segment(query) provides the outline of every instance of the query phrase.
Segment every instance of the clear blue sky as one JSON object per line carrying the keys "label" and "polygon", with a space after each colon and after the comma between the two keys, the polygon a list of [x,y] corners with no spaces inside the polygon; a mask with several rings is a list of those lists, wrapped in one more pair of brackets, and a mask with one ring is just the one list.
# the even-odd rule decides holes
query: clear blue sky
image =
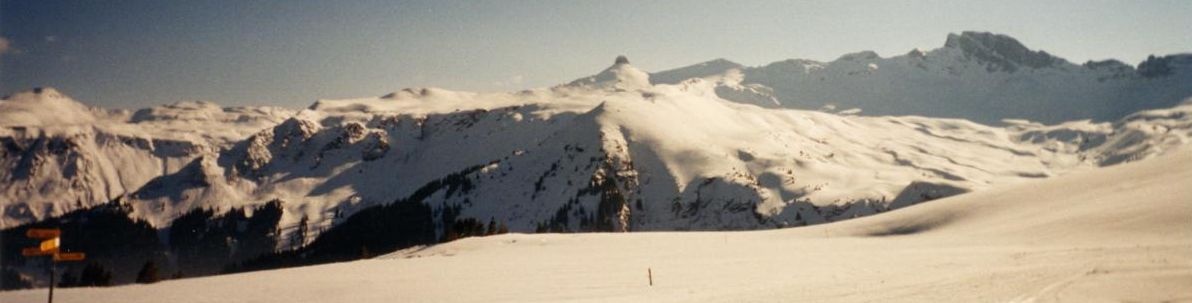
{"label": "clear blue sky", "polygon": [[1135,65],[1149,54],[1192,52],[1192,1],[645,1],[481,1],[477,2],[419,1],[24,1],[0,0],[0,95],[39,86],[53,86],[86,103],[115,108],[134,108],[185,100],[208,100],[227,105],[278,105],[303,108],[319,98],[374,96],[408,87],[433,86],[459,90],[499,91],[554,85],[594,73],[610,65],[616,55],[625,54],[641,69],[657,71],[722,57],[750,66],[791,58],[830,60],[850,51],[873,50],[884,56],[900,55],[913,48],[932,49],[942,45],[947,33],[978,29],[1011,35],[1033,49],[1042,49],[1078,63],[1091,59],[1116,58]]}

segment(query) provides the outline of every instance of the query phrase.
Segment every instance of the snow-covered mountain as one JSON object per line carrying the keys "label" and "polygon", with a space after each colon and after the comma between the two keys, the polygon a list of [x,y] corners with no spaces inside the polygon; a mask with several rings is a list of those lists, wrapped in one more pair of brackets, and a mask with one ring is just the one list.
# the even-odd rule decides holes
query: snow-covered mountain
{"label": "snow-covered mountain", "polygon": [[[274,108],[222,108],[210,103],[186,102],[128,113],[89,108],[49,88],[20,93],[1,100],[0,203],[5,212],[0,226],[7,227],[119,198],[138,216],[161,228],[195,208],[225,209],[280,200],[284,202],[283,226],[294,226],[305,217],[316,230],[342,223],[359,210],[404,199],[423,203],[434,209],[438,221],[447,217],[499,221],[515,231],[598,231],[750,229],[814,224],[862,216],[955,194],[1155,156],[1187,142],[1192,134],[1191,103],[1179,104],[1130,94],[1138,87],[1158,88],[1150,96],[1175,96],[1188,87],[1186,57],[1161,57],[1168,71],[1153,73],[1151,65],[1105,72],[1103,64],[1076,66],[1041,52],[1024,51],[1005,37],[967,33],[951,36],[945,48],[885,59],[867,53],[848,55],[834,62],[785,61],[751,69],[723,60],[651,75],[638,69],[622,57],[601,73],[554,87],[504,93],[470,93],[431,88],[407,89],[380,97],[318,101],[300,112]],[[821,108],[829,102],[841,110],[859,106],[864,114],[954,115],[977,120],[1016,118],[1049,122],[1060,118],[1078,120],[1059,124],[1010,119],[1004,126],[989,126],[965,120],[916,116],[860,116],[854,111],[825,111],[777,108]],[[1118,102],[1093,96],[1136,96],[1140,102],[1126,106],[1096,106]],[[1124,116],[1123,109],[1159,107],[1102,123],[1083,119]],[[990,96],[1015,96],[1013,106],[994,108]],[[1007,84],[1028,82],[1040,90],[1005,90]],[[1064,89],[1096,89],[1092,96]],[[1044,116],[1018,116],[1018,112],[1052,113]],[[1059,116],[1046,105],[1069,109]],[[1078,80],[1092,75],[1108,76],[1102,80]]]}
{"label": "snow-covered mountain", "polygon": [[137,190],[153,178],[176,173],[205,154],[211,154],[261,129],[273,126],[292,114],[291,110],[267,107],[241,108],[223,108],[206,102],[186,102],[144,109],[134,112],[106,110],[88,107],[51,88],[39,88],[9,96],[0,101],[0,164],[4,168],[0,175],[0,205],[3,209],[0,225],[6,227],[97,204]]}
{"label": "snow-covered mountain", "polygon": [[[554,234],[515,234],[470,238],[434,246],[410,248],[368,260],[107,288],[85,287],[57,289],[54,295],[56,302],[385,302],[402,301],[475,302],[772,302],[776,300],[827,302],[924,302],[949,301],[1038,302],[1170,302],[1189,297],[1192,269],[1192,187],[1185,186],[1192,175],[1192,151],[1185,149],[1152,159],[938,200],[865,218],[804,228],[741,232],[689,232]],[[44,302],[46,290],[0,291],[0,302]]]}
{"label": "snow-covered mountain", "polygon": [[948,35],[943,47],[928,51],[912,50],[905,54],[884,58],[871,51],[847,54],[831,62],[796,59],[781,61],[758,67],[746,67],[722,59],[652,74],[652,82],[673,84],[692,77],[725,78],[721,98],[772,107],[845,110],[860,109],[867,115],[916,115],[965,119],[986,124],[997,124],[1003,119],[1023,119],[1051,124],[1075,120],[1113,121],[1136,111],[1174,106],[1192,94],[1192,53],[1149,58],[1135,67],[1116,60],[1092,61],[1078,65],[1043,51],[1030,50],[1012,37],[983,32],[965,32]]}

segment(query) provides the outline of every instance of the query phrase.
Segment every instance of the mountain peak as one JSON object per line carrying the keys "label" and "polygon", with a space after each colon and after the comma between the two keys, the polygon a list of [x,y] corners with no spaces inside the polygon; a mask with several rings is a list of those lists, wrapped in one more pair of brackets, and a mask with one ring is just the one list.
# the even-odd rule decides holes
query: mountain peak
{"label": "mountain peak", "polygon": [[600,88],[608,88],[624,90],[629,90],[647,87],[651,85],[649,74],[629,64],[629,61],[626,56],[622,55],[616,58],[613,65],[595,75],[575,80],[567,84],[567,86],[582,86]]}
{"label": "mountain peak", "polygon": [[1009,72],[1014,72],[1020,67],[1040,68],[1052,66],[1064,60],[1053,56],[1044,51],[1032,51],[1014,38],[1006,35],[984,32],[965,31],[960,34],[949,34],[944,46],[946,48],[958,49],[968,56],[974,57],[989,64],[989,71],[999,70]]}
{"label": "mountain peak", "polygon": [[1024,51],[1028,49],[1016,39],[1007,35],[993,33],[989,32],[964,31],[959,34],[951,33],[948,34],[944,47],[955,48],[964,48],[971,44],[975,44],[989,48],[1000,47],[1004,49],[1012,49]]}
{"label": "mountain peak", "polygon": [[52,87],[36,87],[31,89],[20,91],[12,95],[5,96],[1,99],[6,100],[31,99],[52,98],[57,99],[64,98],[64,95],[56,89]]}
{"label": "mountain peak", "polygon": [[851,61],[863,61],[880,59],[880,57],[875,51],[866,50],[847,54],[841,56],[836,60]]}
{"label": "mountain peak", "polygon": [[33,126],[56,125],[69,125],[92,122],[96,119],[94,112],[91,108],[70,98],[51,87],[40,87],[20,92],[4,98],[0,105],[0,126]]}
{"label": "mountain peak", "polygon": [[47,96],[51,96],[60,97],[61,93],[56,89],[52,87],[37,87],[32,89],[32,93],[39,94]]}
{"label": "mountain peak", "polygon": [[628,59],[625,55],[619,55],[615,60],[614,65],[627,64],[629,64],[630,63]]}

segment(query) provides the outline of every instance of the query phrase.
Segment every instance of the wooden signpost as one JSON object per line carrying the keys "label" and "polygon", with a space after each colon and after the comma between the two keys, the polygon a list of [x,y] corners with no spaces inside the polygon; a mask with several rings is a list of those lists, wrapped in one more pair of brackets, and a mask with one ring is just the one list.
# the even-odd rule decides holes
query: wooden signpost
{"label": "wooden signpost", "polygon": [[71,253],[62,253],[54,254],[53,261],[59,262],[66,261],[80,261],[85,259],[85,253],[80,253],[73,252]]}
{"label": "wooden signpost", "polygon": [[61,231],[57,229],[31,228],[26,233],[27,238],[42,240],[37,247],[30,247],[22,249],[22,255],[28,257],[51,256],[49,269],[50,273],[50,281],[48,302],[52,303],[53,297],[54,280],[56,274],[55,270],[56,262],[71,261],[80,261],[85,259],[85,254],[80,252],[60,252],[60,239]]}
{"label": "wooden signpost", "polygon": [[50,229],[32,228],[26,231],[26,236],[35,239],[45,239],[56,238],[60,237],[61,231],[58,229]]}
{"label": "wooden signpost", "polygon": [[38,247],[29,247],[31,248],[26,248],[22,249],[22,255],[25,256],[30,257],[35,256],[52,255],[53,253],[52,251],[46,252],[48,251],[43,251]]}

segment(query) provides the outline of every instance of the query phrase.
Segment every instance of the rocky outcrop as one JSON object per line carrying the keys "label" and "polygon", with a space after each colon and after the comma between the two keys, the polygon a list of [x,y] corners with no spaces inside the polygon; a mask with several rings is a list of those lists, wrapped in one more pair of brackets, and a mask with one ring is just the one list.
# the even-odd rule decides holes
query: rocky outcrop
{"label": "rocky outcrop", "polygon": [[966,55],[986,63],[989,71],[1014,72],[1021,68],[1043,68],[1066,62],[1062,59],[1055,57],[1044,51],[1032,51],[1015,39],[1008,36],[985,32],[973,32],[967,31],[958,35],[954,34],[949,34],[944,47],[949,48],[956,48],[962,50]]}

